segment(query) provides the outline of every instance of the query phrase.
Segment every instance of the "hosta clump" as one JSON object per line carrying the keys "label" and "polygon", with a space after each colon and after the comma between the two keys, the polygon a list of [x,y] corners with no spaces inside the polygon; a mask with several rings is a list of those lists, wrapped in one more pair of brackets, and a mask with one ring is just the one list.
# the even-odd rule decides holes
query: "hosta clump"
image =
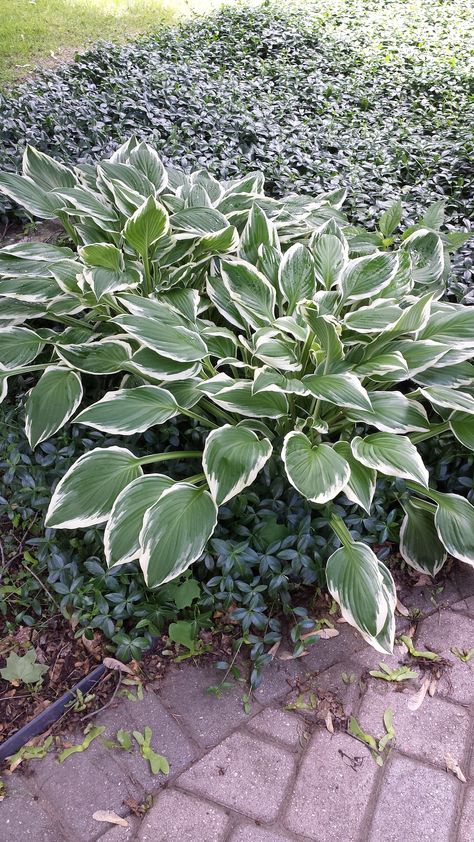
{"label": "hosta clump", "polygon": [[[33,448],[69,420],[118,436],[132,436],[181,415],[199,420],[210,431],[202,448],[141,455],[124,446],[94,449],[77,460],[57,485],[48,510],[47,526],[58,528],[86,528],[105,523],[105,556],[110,567],[138,559],[148,586],[155,587],[174,579],[201,557],[216,526],[218,508],[250,486],[269,459],[276,460],[286,481],[327,517],[341,545],[327,560],[326,583],[345,616],[377,650],[391,651],[394,635],[395,586],[389,570],[365,543],[354,540],[336,509],[341,494],[370,514],[378,474],[407,481],[400,549],[409,564],[435,576],[449,553],[471,564],[474,560],[474,508],[465,498],[430,488],[428,472],[415,444],[448,431],[472,451],[474,312],[466,306],[442,302],[455,235],[440,233],[441,204],[433,205],[420,224],[395,237],[402,213],[398,202],[381,216],[376,232],[368,233],[347,224],[342,210],[343,190],[313,198],[292,196],[277,201],[264,196],[262,173],[221,184],[203,170],[190,176],[164,167],[153,149],[132,139],[99,166],[70,169],[31,149],[26,151],[23,176],[0,175],[0,187],[39,217],[59,218],[76,249],[43,245],[17,245],[0,252],[1,337],[0,358],[4,393],[9,375],[42,371],[26,405],[26,431]],[[107,393],[91,405],[83,407],[83,374],[105,378]],[[175,480],[172,463],[190,459],[190,476]],[[167,463],[167,473],[159,473],[159,463]]]}

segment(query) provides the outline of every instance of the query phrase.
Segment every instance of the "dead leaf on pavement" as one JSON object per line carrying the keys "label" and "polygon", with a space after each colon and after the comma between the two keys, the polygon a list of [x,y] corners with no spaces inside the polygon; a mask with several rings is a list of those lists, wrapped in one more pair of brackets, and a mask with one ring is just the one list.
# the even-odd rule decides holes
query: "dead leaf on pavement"
{"label": "dead leaf on pavement", "polygon": [[268,650],[268,654],[270,655],[273,660],[281,644],[281,641],[276,641],[278,642],[274,643],[272,647]]}
{"label": "dead leaf on pavement", "polygon": [[409,616],[409,610],[406,606],[402,604],[400,600],[397,599],[396,605],[396,609],[402,616],[407,617]]}
{"label": "dead leaf on pavement", "polygon": [[423,702],[430,685],[431,681],[431,677],[427,676],[423,681],[422,685],[416,693],[408,698],[407,705],[410,710],[415,711],[419,709]]}
{"label": "dead leaf on pavement", "polygon": [[466,783],[466,778],[460,768],[458,763],[454,757],[449,753],[447,753],[446,758],[446,766],[447,770],[452,772],[461,782]]}
{"label": "dead leaf on pavement", "polygon": [[425,587],[433,584],[433,581],[431,577],[426,574],[420,573],[413,585],[415,587]]}
{"label": "dead leaf on pavement", "polygon": [[325,717],[325,724],[327,729],[329,733],[334,733],[334,728],[332,715],[330,710],[328,710]]}
{"label": "dead leaf on pavement", "polygon": [[134,673],[132,669],[127,665],[120,661],[114,658],[107,657],[103,659],[103,665],[109,669],[116,670],[127,673],[133,675]]}
{"label": "dead leaf on pavement", "polygon": [[278,656],[278,660],[292,660],[306,656],[310,653],[308,651],[304,650],[297,655],[294,655],[287,650],[283,650]]}
{"label": "dead leaf on pavement", "polygon": [[99,810],[99,811],[94,812],[92,818],[99,822],[105,822],[124,827],[129,827],[129,822],[125,819],[113,811],[103,811]]}
{"label": "dead leaf on pavement", "polygon": [[337,629],[333,628],[320,628],[322,629],[312,631],[301,635],[301,640],[306,640],[314,637],[321,639],[328,639],[333,638],[339,635],[340,633]]}

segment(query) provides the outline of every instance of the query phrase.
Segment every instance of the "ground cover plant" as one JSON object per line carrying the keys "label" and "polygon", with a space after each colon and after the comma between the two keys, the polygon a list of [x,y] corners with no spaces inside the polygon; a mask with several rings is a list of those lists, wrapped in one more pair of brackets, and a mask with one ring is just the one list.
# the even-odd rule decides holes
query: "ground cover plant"
{"label": "ground cover plant", "polygon": [[[342,546],[324,558],[327,585],[343,614],[377,650],[392,651],[394,636],[395,586],[390,571],[365,543],[355,540],[332,502],[342,495],[370,515],[378,474],[404,480],[400,552],[409,566],[435,576],[449,554],[473,564],[473,507],[464,497],[433,489],[416,444],[448,432],[472,450],[474,317],[469,306],[443,302],[450,255],[460,236],[442,232],[442,202],[433,205],[418,224],[397,236],[402,210],[397,202],[381,216],[375,234],[348,224],[340,209],[345,193],[340,190],[312,198],[294,195],[281,200],[266,198],[260,172],[222,184],[202,169],[190,176],[163,165],[152,147],[133,138],[97,167],[69,168],[28,147],[22,175],[1,174],[0,188],[38,217],[59,218],[76,249],[38,244],[10,246],[0,253],[2,316],[7,323],[0,341],[1,378],[6,395],[8,377],[42,371],[26,402],[26,432],[33,448],[57,432],[69,420],[115,436],[131,437],[184,415],[210,431],[193,449],[135,453],[125,446],[98,447],[78,458],[56,487],[45,520],[50,528],[83,529],[105,523],[104,552],[110,568],[138,559],[147,585],[156,588],[178,578],[203,554],[217,524],[218,509],[251,485],[265,465],[317,509]],[[81,410],[84,374],[106,378],[107,393]],[[174,461],[190,466],[185,476],[173,474]],[[166,473],[146,471],[165,463]]]}
{"label": "ground cover plant", "polygon": [[[436,198],[447,198],[446,225],[468,226],[473,209],[469,180],[472,151],[472,5],[459,2],[434,4],[425,0],[404,4],[391,0],[382,7],[371,0],[314,2],[304,4],[304,16],[286,4],[231,11],[124,46],[99,46],[65,68],[38,78],[0,98],[2,169],[18,170],[24,146],[29,142],[65,161],[89,161],[109,154],[133,132],[153,142],[166,161],[192,170],[204,165],[220,178],[232,178],[256,168],[265,170],[269,194],[279,195],[292,190],[311,193],[348,186],[347,209],[352,219],[372,226],[381,211],[403,196],[404,223],[413,223]],[[464,251],[456,264],[458,281],[470,284],[472,263],[468,253]]]}

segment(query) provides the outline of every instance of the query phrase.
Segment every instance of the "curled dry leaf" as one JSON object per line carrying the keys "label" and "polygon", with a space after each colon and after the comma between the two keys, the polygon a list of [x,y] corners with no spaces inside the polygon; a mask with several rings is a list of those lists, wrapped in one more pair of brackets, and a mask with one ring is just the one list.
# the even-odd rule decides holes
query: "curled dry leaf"
{"label": "curled dry leaf", "polygon": [[431,677],[425,677],[420,688],[416,693],[408,698],[407,705],[410,710],[415,711],[419,709],[422,704],[430,686],[431,681]]}
{"label": "curled dry leaf", "polygon": [[337,636],[341,633],[337,629],[333,628],[326,628],[326,627],[318,630],[314,630],[305,634],[301,635],[301,640],[311,639],[312,637],[322,639],[329,639]]}
{"label": "curled dry leaf", "polygon": [[334,733],[334,729],[333,720],[332,714],[330,710],[328,710],[325,717],[325,724],[327,729],[329,733]]}
{"label": "curled dry leaf", "polygon": [[278,641],[273,644],[273,646],[267,651],[273,661],[277,652],[280,646],[281,642],[282,641]]}
{"label": "curled dry leaf", "polygon": [[105,822],[124,827],[129,827],[129,822],[125,818],[121,817],[113,811],[104,811],[101,810],[94,812],[92,818],[99,822]]}
{"label": "curled dry leaf", "polygon": [[401,616],[408,617],[409,615],[409,610],[398,598],[396,604],[396,609]]}
{"label": "curled dry leaf", "polygon": [[447,770],[452,772],[461,782],[466,783],[466,778],[463,773],[458,763],[454,757],[449,753],[447,753],[446,758],[446,766]]}
{"label": "curled dry leaf", "polygon": [[103,659],[103,665],[109,669],[127,673],[133,675],[134,673],[132,669],[127,665],[120,661],[114,658],[108,657]]}

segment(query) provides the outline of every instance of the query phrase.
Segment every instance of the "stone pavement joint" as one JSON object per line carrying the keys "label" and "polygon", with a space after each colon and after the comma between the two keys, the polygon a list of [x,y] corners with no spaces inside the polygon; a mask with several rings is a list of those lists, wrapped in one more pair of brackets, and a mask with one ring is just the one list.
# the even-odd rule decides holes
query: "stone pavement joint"
{"label": "stone pavement joint", "polygon": [[[427,696],[417,711],[410,710],[406,701],[419,688],[423,673],[407,684],[393,684],[372,678],[367,674],[382,660],[394,668],[407,657],[400,647],[389,657],[373,651],[348,624],[338,626],[339,636],[313,645],[308,656],[290,661],[274,661],[265,673],[249,714],[244,711],[239,682],[219,700],[206,691],[218,681],[213,664],[194,662],[171,666],[162,682],[147,690],[143,701],[133,703],[123,700],[96,716],[96,724],[105,726],[109,739],[120,729],[153,729],[152,747],[169,758],[171,774],[154,776],[140,754],[106,749],[98,739],[85,751],[59,765],[52,756],[30,764],[27,775],[16,774],[6,778],[8,796],[0,805],[0,842],[300,842],[455,842],[472,842],[474,822],[474,659],[464,664],[450,650],[474,647],[474,570],[460,563],[434,605],[432,587],[403,595],[402,603],[422,611],[415,638],[416,646],[437,649],[450,663],[433,698]],[[343,732],[331,734],[309,717],[284,708],[306,684],[338,700],[346,716],[353,713],[366,731],[378,738],[384,733],[383,713],[389,706],[394,712],[395,742],[382,767],[377,766],[365,745]],[[128,819],[128,828],[98,823],[91,817],[95,810],[112,810]],[[131,814],[126,799],[142,804],[151,792],[154,802],[141,820]],[[445,767],[448,753],[457,761],[468,781],[464,785]],[[398,619],[398,628],[405,630],[407,621]],[[353,676],[348,684],[342,677],[343,673]]]}

